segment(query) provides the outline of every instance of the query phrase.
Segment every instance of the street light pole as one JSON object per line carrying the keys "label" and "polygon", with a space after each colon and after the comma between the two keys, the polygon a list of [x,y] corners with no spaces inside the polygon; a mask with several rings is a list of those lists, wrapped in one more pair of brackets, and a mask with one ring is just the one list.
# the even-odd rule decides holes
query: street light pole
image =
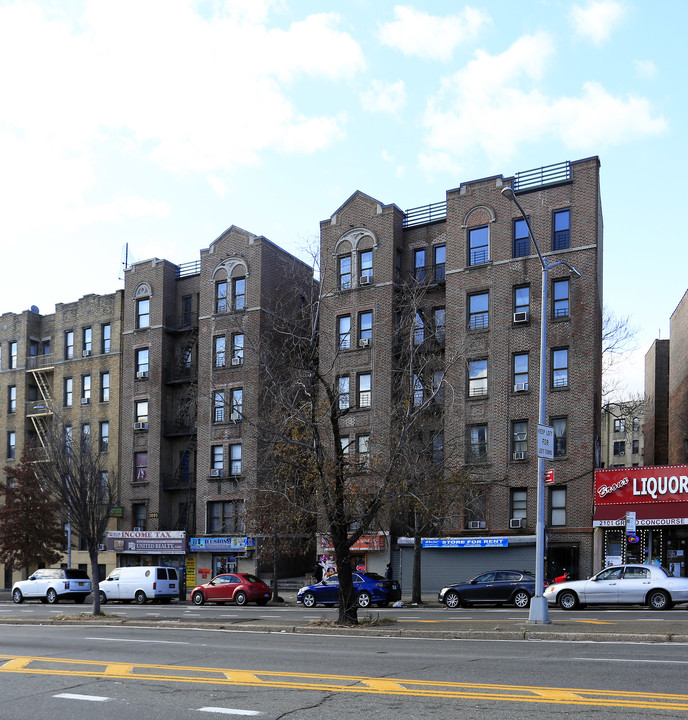
{"label": "street light pole", "polygon": [[[515,204],[527,226],[528,232],[537,252],[542,268],[540,339],[539,407],[538,426],[546,426],[546,377],[548,269],[562,264],[568,267],[572,275],[580,278],[580,273],[566,261],[548,262],[541,252],[533,232],[528,218],[511,187],[507,186],[502,189],[501,194]],[[531,599],[528,624],[550,624],[548,605],[543,593],[544,587],[545,523],[545,458],[538,452],[537,487],[536,530],[535,596]]]}

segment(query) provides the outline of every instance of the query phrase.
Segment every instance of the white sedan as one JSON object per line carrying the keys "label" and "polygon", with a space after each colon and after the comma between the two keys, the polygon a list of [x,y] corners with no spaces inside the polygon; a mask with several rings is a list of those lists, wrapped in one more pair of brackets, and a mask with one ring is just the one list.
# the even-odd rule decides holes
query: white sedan
{"label": "white sedan", "polygon": [[688,578],[674,578],[666,569],[657,565],[628,564],[608,567],[587,580],[569,581],[550,585],[543,591],[549,605],[558,605],[565,610],[572,610],[590,604],[637,604],[646,605],[655,610],[669,609],[676,603],[688,602]]}

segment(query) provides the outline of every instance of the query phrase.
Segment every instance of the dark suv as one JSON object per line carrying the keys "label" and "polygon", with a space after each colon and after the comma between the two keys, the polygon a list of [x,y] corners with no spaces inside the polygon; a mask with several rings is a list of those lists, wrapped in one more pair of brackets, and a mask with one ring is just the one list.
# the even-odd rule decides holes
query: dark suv
{"label": "dark suv", "polygon": [[27,580],[15,582],[12,589],[12,598],[15,603],[21,603],[26,599],[36,599],[52,604],[56,603],[63,599],[72,599],[78,603],[83,603],[91,591],[91,582],[88,575],[84,570],[68,568],[38,569]]}
{"label": "dark suv", "polygon": [[520,608],[525,608],[529,606],[530,600],[535,593],[535,576],[528,571],[506,570],[497,570],[483,573],[470,580],[445,587],[439,592],[438,600],[449,608],[464,607],[480,603],[490,603],[494,604],[511,603]]}

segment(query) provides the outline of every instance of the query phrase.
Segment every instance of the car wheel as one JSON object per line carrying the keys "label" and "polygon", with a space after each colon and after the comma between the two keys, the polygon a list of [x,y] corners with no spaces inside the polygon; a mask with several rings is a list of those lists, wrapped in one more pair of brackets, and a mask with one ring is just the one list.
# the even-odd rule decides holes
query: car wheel
{"label": "car wheel", "polygon": [[514,596],[513,601],[516,607],[521,608],[527,608],[530,603],[530,595],[525,590],[521,590],[516,592]]}
{"label": "car wheel", "polygon": [[567,590],[560,593],[558,597],[558,601],[560,606],[563,610],[569,611],[574,610],[578,607],[579,603],[576,593],[572,591]]}
{"label": "car wheel", "polygon": [[454,609],[462,605],[461,599],[457,591],[451,591],[445,594],[444,601],[445,605],[449,608]]}
{"label": "car wheel", "polygon": [[107,597],[103,591],[99,591],[99,600],[101,605],[103,605],[107,604]]}
{"label": "car wheel", "polygon": [[306,592],[302,598],[302,602],[304,607],[311,608],[316,606],[316,598],[313,592]]}
{"label": "car wheel", "polygon": [[51,588],[46,592],[46,601],[50,604],[56,604],[59,602],[59,598],[55,589]]}
{"label": "car wheel", "polygon": [[358,607],[362,608],[366,608],[370,606],[371,602],[371,596],[367,591],[363,591],[359,593],[357,600]]}
{"label": "car wheel", "polygon": [[13,602],[17,604],[21,604],[24,600],[22,592],[21,592],[18,588],[14,590],[12,594],[12,598]]}
{"label": "car wheel", "polygon": [[205,601],[204,598],[203,594],[200,592],[195,592],[192,596],[191,600],[193,604],[199,606],[203,605]]}
{"label": "car wheel", "polygon": [[649,593],[647,600],[651,609],[656,610],[668,610],[671,604],[668,594],[662,590],[654,590]]}
{"label": "car wheel", "polygon": [[247,597],[245,593],[242,591],[237,591],[239,592],[235,593],[234,600],[237,605],[241,606],[246,605],[247,601]]}
{"label": "car wheel", "polygon": [[146,603],[147,599],[145,592],[141,590],[140,590],[136,592],[135,597],[135,601],[137,604],[142,605]]}

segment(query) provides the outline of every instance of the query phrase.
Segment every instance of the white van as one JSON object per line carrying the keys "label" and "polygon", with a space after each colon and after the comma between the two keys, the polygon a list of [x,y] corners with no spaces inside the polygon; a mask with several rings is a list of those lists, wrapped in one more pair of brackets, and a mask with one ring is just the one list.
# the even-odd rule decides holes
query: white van
{"label": "white van", "polygon": [[100,603],[104,604],[110,601],[120,601],[129,602],[134,601],[139,604],[144,604],[149,600],[169,603],[171,599],[179,597],[179,575],[176,569],[172,567],[147,566],[141,567],[130,567],[116,568],[103,580],[99,584]]}

